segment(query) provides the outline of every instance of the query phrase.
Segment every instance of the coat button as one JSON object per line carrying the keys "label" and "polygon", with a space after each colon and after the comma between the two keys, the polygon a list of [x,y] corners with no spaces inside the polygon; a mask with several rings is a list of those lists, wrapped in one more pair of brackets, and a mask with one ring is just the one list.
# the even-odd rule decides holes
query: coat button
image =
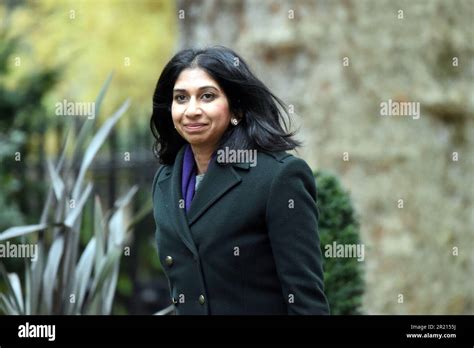
{"label": "coat button", "polygon": [[205,299],[203,295],[200,295],[199,298],[199,300],[198,300],[201,305],[203,305],[205,303]]}
{"label": "coat button", "polygon": [[165,261],[166,263],[170,268],[173,264],[173,258],[170,256],[166,256]]}

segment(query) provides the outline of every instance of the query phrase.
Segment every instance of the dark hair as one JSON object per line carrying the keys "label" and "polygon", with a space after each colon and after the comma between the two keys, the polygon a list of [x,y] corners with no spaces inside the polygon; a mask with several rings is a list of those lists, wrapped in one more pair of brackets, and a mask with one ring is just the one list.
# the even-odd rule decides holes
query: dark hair
{"label": "dark hair", "polygon": [[217,148],[242,149],[254,149],[267,152],[291,150],[302,145],[299,141],[293,139],[294,133],[290,133],[284,115],[291,121],[286,104],[272,93],[250,70],[244,60],[232,50],[222,46],[215,46],[210,48],[200,49],[185,49],[177,53],[167,64],[159,77],[153,97],[153,111],[150,122],[151,131],[156,140],[153,146],[153,152],[162,164],[173,164],[177,153],[186,142],[176,130],[172,121],[171,110],[174,85],[180,73],[186,68],[200,68],[207,72],[219,85],[223,90],[228,100],[230,113],[241,119],[237,126],[229,126],[223,135]]}

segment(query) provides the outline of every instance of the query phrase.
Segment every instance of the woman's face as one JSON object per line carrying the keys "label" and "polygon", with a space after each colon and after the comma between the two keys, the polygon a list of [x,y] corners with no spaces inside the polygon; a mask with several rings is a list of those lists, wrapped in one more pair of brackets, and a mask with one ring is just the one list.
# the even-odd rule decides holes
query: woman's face
{"label": "woman's face", "polygon": [[227,98],[223,91],[214,79],[203,70],[199,68],[184,69],[178,77],[174,86],[171,112],[174,125],[179,134],[191,145],[198,145],[215,148],[230,123],[231,117]]}

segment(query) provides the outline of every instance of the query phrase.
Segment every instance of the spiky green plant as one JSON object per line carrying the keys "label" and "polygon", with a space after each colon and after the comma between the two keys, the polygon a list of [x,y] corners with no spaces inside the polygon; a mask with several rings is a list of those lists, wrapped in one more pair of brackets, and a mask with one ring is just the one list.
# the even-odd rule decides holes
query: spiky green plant
{"label": "spiky green plant", "polygon": [[[138,189],[135,185],[121,198],[116,202],[112,211],[104,214],[101,207],[100,198],[95,195],[93,225],[94,233],[81,254],[80,236],[85,204],[90,201],[93,185],[85,180],[85,175],[95,156],[113,128],[129,107],[128,99],[114,114],[110,116],[86,145],[86,141],[93,125],[91,119],[84,122],[74,142],[68,133],[58,162],[54,165],[51,161],[47,162],[51,181],[51,185],[39,223],[35,225],[12,227],[0,234],[0,242],[14,238],[21,238],[23,243],[36,237],[37,252],[36,261],[25,260],[24,285],[17,273],[8,273],[0,260],[0,276],[6,283],[6,292],[0,294],[0,311],[9,314],[110,314],[115,293],[121,256],[127,239],[134,224],[151,210],[150,202],[141,209],[135,218],[129,218],[128,206]],[[111,80],[110,74],[95,101],[95,115],[99,114],[100,107]],[[80,160],[80,169],[76,176],[74,170],[74,164]],[[67,153],[72,154],[67,160]]]}

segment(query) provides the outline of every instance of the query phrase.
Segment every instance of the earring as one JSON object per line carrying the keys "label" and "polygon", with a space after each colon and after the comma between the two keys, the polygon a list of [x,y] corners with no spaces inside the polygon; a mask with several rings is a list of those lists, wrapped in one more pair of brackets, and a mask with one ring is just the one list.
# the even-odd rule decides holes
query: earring
{"label": "earring", "polygon": [[235,118],[233,118],[232,117],[231,122],[235,127],[237,125],[239,121]]}

